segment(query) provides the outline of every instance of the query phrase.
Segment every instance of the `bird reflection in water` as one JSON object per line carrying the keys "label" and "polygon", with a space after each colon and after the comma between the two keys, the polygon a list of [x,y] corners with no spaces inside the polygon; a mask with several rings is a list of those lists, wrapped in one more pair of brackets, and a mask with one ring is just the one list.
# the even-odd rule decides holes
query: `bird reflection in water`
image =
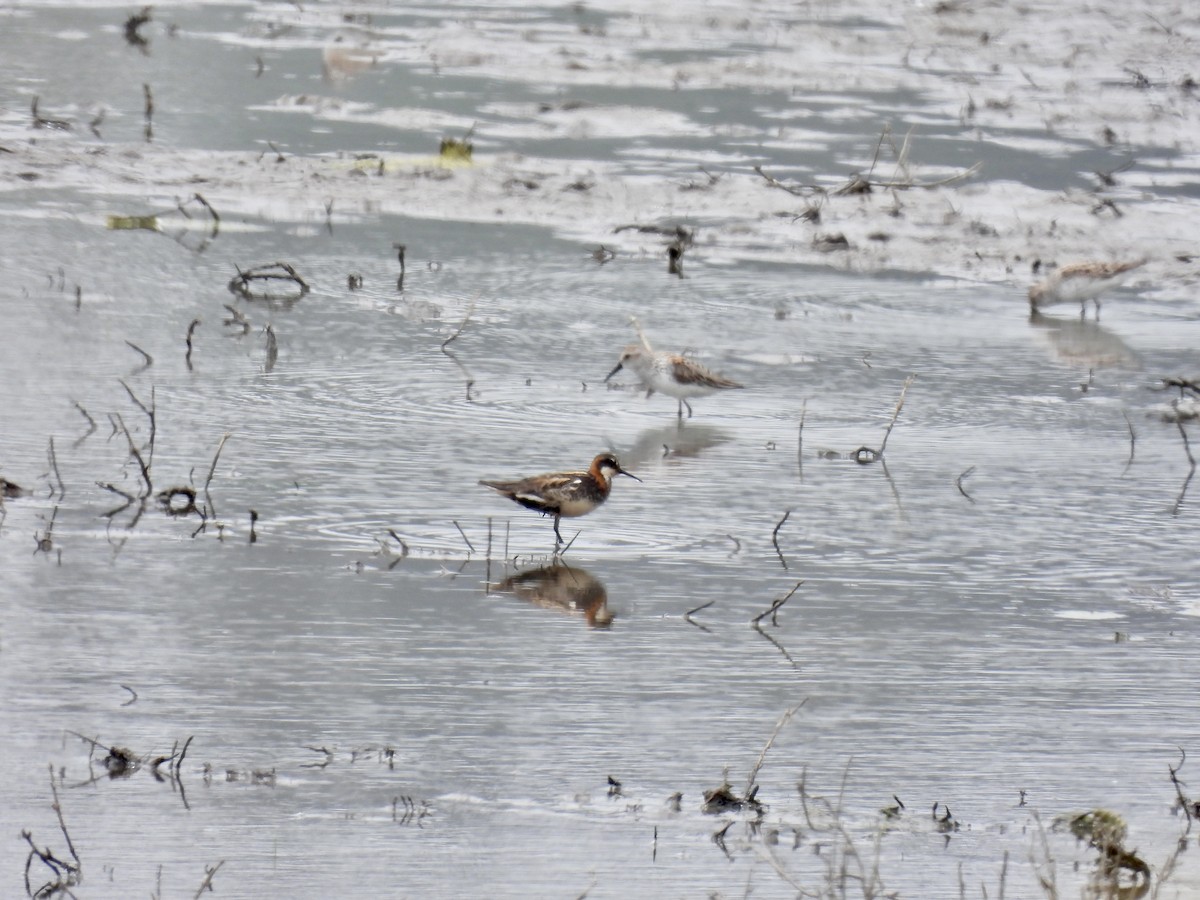
{"label": "bird reflection in water", "polygon": [[603,583],[584,569],[559,563],[539,568],[518,572],[491,586],[492,591],[508,593],[540,607],[581,615],[590,627],[608,628],[616,616],[607,606],[607,592]]}
{"label": "bird reflection in water", "polygon": [[1134,350],[1120,338],[1094,321],[1048,316],[1036,311],[1030,314],[1029,323],[1044,334],[1056,356],[1065,363],[1093,368],[1140,368],[1140,362]]}
{"label": "bird reflection in water", "polygon": [[669,461],[700,456],[704,451],[731,441],[731,436],[729,432],[720,428],[704,424],[684,424],[674,423],[668,426],[652,427],[641,432],[630,449],[622,451],[621,457],[632,468],[638,468],[652,461],[665,458]]}

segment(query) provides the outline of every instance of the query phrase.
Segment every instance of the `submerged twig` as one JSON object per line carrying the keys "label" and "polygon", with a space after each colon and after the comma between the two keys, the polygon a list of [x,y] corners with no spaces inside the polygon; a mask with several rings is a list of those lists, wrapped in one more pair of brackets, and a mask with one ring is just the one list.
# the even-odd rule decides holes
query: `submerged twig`
{"label": "submerged twig", "polygon": [[124,342],[131,348],[141,355],[144,359],[143,369],[150,367],[154,362],[153,357],[139,346],[127,340]]}
{"label": "submerged twig", "polygon": [[76,440],[72,445],[76,447],[80,444],[96,430],[97,426],[95,421],[85,408],[77,401],[75,401],[75,406],[88,422],[89,426],[88,430]]}
{"label": "submerged twig", "polygon": [[770,608],[756,616],[751,620],[751,624],[756,628],[760,628],[761,621],[768,616],[772,616],[772,626],[778,626],[776,618],[778,610],[795,594],[798,589],[805,581],[802,580],[797,582],[787,594],[775,600],[772,604]]}
{"label": "submerged twig", "polygon": [[[57,483],[57,493],[60,500],[65,498],[65,487],[58,466],[55,450],[53,436],[50,436],[47,454],[50,467]],[[52,498],[56,495],[52,484],[50,496]]]}
{"label": "submerged twig", "polygon": [[476,553],[475,549],[464,531],[456,520],[452,520],[456,528],[459,532],[467,546],[470,553]]}
{"label": "submerged twig", "polygon": [[193,368],[191,359],[193,350],[193,340],[195,329],[201,325],[201,320],[197,318],[191,321],[188,328],[186,336],[186,350],[185,360],[188,370],[192,372]]}
{"label": "submerged twig", "polygon": [[1182,783],[1177,776],[1186,761],[1186,751],[1179,746],[1180,758],[1178,765],[1174,766],[1167,764],[1171,781],[1177,793],[1178,802],[1186,817],[1188,825],[1185,833],[1190,832],[1197,811],[1196,804],[1190,802],[1183,792]]}
{"label": "submerged twig", "polygon": [[[247,300],[256,301],[278,302],[285,307],[291,306],[308,293],[312,289],[290,264],[281,261],[244,270],[237,269],[238,274],[227,284],[229,290]],[[270,293],[269,286],[274,281],[281,281],[292,285],[292,293],[279,296]]]}
{"label": "submerged twig", "polygon": [[[1172,515],[1178,515],[1191,481],[1195,474],[1197,465],[1190,448],[1190,443],[1181,418],[1177,416],[1175,422],[1181,436],[1189,463],[1189,471],[1172,510]],[[1179,401],[1174,401],[1176,408]]]}
{"label": "submerged twig", "polygon": [[783,568],[787,570],[788,566],[779,546],[778,539],[778,533],[790,516],[791,509],[785,511],[783,516],[776,525],[772,532],[772,542]]}
{"label": "submerged twig", "polygon": [[684,620],[693,625],[704,630],[708,630],[702,625],[696,622],[691,618],[693,614],[700,612],[714,605],[716,601],[711,599],[710,601],[692,609],[684,614]]}

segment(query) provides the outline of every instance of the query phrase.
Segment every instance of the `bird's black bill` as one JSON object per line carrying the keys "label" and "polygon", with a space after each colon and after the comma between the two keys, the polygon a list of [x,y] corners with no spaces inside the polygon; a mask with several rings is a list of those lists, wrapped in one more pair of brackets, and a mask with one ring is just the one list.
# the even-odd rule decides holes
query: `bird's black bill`
{"label": "bird's black bill", "polygon": [[629,472],[619,467],[618,470],[619,474],[625,475],[638,481],[641,483],[642,481],[641,479]]}
{"label": "bird's black bill", "polygon": [[604,381],[606,382],[618,372],[622,369],[623,365],[622,363],[618,363],[614,369],[605,377]]}

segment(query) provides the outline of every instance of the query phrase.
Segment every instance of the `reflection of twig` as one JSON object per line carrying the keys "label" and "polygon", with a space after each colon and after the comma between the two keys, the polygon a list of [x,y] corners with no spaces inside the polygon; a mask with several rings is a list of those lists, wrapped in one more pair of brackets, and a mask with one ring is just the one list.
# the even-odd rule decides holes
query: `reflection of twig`
{"label": "reflection of twig", "polygon": [[[1189,464],[1189,472],[1173,507],[1172,514],[1178,515],[1187,491],[1196,470],[1196,462],[1192,454],[1189,441],[1181,419],[1177,415],[1175,423],[1181,435]],[[1173,401],[1178,413],[1178,401]]]}
{"label": "reflection of twig", "polygon": [[1136,434],[1133,426],[1126,411],[1122,409],[1122,414],[1125,419],[1129,431],[1130,439],[1130,454],[1122,474],[1123,475],[1128,472],[1134,461],[1136,438]]}
{"label": "reflection of twig", "polygon": [[447,347],[460,336],[468,324],[475,307],[475,303],[473,299],[462,322],[456,331],[441,344],[441,351],[459,367],[466,379],[466,400],[471,401],[471,392],[474,382],[473,376],[467,368]]}
{"label": "reflection of twig", "polygon": [[716,601],[711,599],[710,601],[690,610],[684,614],[684,620],[693,625],[703,630],[708,631],[706,627],[694,621],[691,616],[714,605]]}
{"label": "reflection of twig", "polygon": [[955,483],[958,490],[964,497],[974,504],[976,501],[966,491],[963,486],[963,481],[971,475],[975,470],[976,466],[970,466],[957,477]]}
{"label": "reflection of twig", "polygon": [[50,781],[52,793],[54,799],[53,808],[56,813],[60,827],[70,853],[75,862],[77,872],[81,864],[80,859],[71,839],[66,826],[56,785],[54,780],[53,767],[51,764],[50,769]]}

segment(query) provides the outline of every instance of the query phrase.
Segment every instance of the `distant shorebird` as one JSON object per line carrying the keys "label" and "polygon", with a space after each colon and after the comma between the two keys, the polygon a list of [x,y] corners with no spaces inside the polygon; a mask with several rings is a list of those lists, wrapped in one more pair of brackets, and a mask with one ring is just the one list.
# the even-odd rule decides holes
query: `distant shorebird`
{"label": "distant shorebird", "polygon": [[642,481],[622,468],[614,455],[606,453],[595,456],[587,472],[546,473],[512,481],[493,481],[483,480],[479,482],[525,507],[547,515],[553,515],[557,547],[564,543],[559,530],[559,518],[583,516],[594,510],[608,498],[613,478],[620,474]]}
{"label": "distant shorebird", "polygon": [[617,365],[605,378],[606,382],[623,368],[628,367],[637,375],[647,392],[647,397],[658,391],[678,400],[678,417],[682,418],[686,406],[689,419],[693,413],[687,398],[707,396],[719,390],[744,388],[744,385],[716,374],[690,359],[681,355],[664,352],[655,352],[642,345],[632,344],[625,348]]}
{"label": "distant shorebird", "polygon": [[1145,259],[1115,263],[1103,262],[1084,262],[1067,265],[1059,268],[1048,277],[1030,288],[1028,295],[1031,311],[1036,313],[1041,307],[1060,303],[1081,302],[1081,315],[1086,315],[1086,306],[1089,299],[1093,300],[1098,318],[1100,306],[1099,295],[1122,282],[1127,273],[1145,264]]}

